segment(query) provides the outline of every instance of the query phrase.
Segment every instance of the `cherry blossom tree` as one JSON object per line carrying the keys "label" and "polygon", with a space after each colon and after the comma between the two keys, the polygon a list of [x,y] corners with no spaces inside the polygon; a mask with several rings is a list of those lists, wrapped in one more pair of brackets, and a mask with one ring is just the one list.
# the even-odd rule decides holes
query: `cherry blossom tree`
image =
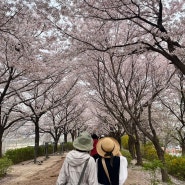
{"label": "cherry blossom tree", "polygon": [[[69,133],[74,134],[76,133],[78,126],[76,123],[79,118],[85,109],[83,104],[78,104],[80,103],[74,101],[79,94],[76,87],[78,81],[76,80],[75,80],[68,91],[66,90],[67,93],[62,92],[58,92],[58,96],[60,97],[60,101],[54,106],[48,111],[45,118],[43,119],[44,123],[43,126],[41,123],[40,128],[41,132],[45,133],[49,133],[52,137],[54,141],[55,145],[55,152],[57,149],[57,145],[61,135],[62,133],[64,136],[64,142],[67,142],[67,137]],[[52,97],[52,102],[56,102],[56,91],[54,91]],[[64,87],[65,86],[61,87],[64,88]]]}
{"label": "cherry blossom tree", "polygon": [[43,76],[43,79],[38,80],[38,83],[36,87],[27,91],[27,94],[18,94],[18,96],[22,101],[25,106],[25,108],[22,112],[28,116],[27,121],[31,121],[34,123],[35,127],[35,155],[37,158],[39,143],[39,138],[40,129],[39,125],[41,117],[45,114],[51,109],[57,107],[62,98],[66,96],[65,91],[64,92],[63,96],[56,96],[55,101],[50,100],[52,96],[51,95],[54,88],[60,83],[63,78],[61,76],[66,77],[66,73],[65,75],[66,70],[64,70],[60,73],[54,73],[48,76]]}
{"label": "cherry blossom tree", "polygon": [[0,109],[1,120],[0,127],[0,137],[1,145],[0,150],[2,156],[2,138],[5,131],[7,132],[10,129],[18,122],[24,121],[28,118],[28,114],[23,114],[22,103],[23,105],[24,101],[25,100],[19,99],[19,93],[25,94],[29,92],[31,88],[32,89],[36,88],[37,84],[37,80],[30,80],[26,79],[24,75],[26,75],[24,71],[19,72],[19,71],[14,68],[9,66],[8,63],[1,63],[1,81],[0,85],[1,89],[0,100],[1,104]]}
{"label": "cherry blossom tree", "polygon": [[[0,29],[1,50],[0,51],[1,81],[0,85],[1,91],[1,112],[0,143],[0,152],[2,156],[2,140],[3,134],[19,122],[23,121],[27,117],[21,111],[21,107],[22,101],[18,98],[17,94],[21,93],[25,93],[31,89],[35,87],[38,81],[33,77],[32,73],[36,71],[36,67],[38,73],[38,68],[39,64],[37,65],[34,63],[32,54],[36,51],[31,46],[31,42],[36,36],[36,30],[40,31],[31,26],[35,20],[35,16],[30,16],[31,14],[27,8],[18,4],[14,4],[13,2],[7,3],[6,1],[2,1],[0,6],[1,8],[0,18],[1,22]],[[35,44],[32,41],[32,46]]]}
{"label": "cherry blossom tree", "polygon": [[[34,94],[37,98],[40,91],[47,91],[47,87],[55,77],[50,75],[56,73],[56,70],[61,71],[66,68],[66,64],[63,61],[62,66],[56,65],[58,61],[61,61],[61,55],[63,46],[62,41],[58,42],[60,45],[57,52],[53,44],[57,40],[56,33],[51,31],[50,22],[45,19],[35,11],[34,4],[21,1],[1,1],[0,8],[1,8],[0,19],[0,31],[1,49],[0,53],[1,79],[1,126],[0,130],[1,134],[1,139],[5,130],[11,127],[13,123],[20,121],[31,115],[23,113],[26,111],[21,109],[21,105],[28,103],[28,99],[25,100],[26,95],[31,96],[31,91],[36,92]],[[12,112],[17,113],[17,120],[12,118]],[[50,76],[50,83],[48,77]]]}
{"label": "cherry blossom tree", "polygon": [[168,94],[167,96],[165,92],[161,98],[160,98],[163,105],[167,108],[174,120],[173,126],[175,131],[171,135],[172,139],[173,138],[178,142],[182,149],[182,155],[185,155],[185,135],[184,112],[185,99],[184,94],[184,76],[180,73],[178,74],[176,74],[174,78],[171,80],[169,88],[167,90]]}
{"label": "cherry blossom tree", "polygon": [[[172,71],[167,72],[167,68],[165,68],[158,64],[156,56],[149,55],[145,56],[141,56],[129,57],[118,56],[113,52],[108,52],[106,53],[92,54],[92,59],[98,63],[96,65],[88,66],[87,64],[87,68],[92,71],[90,76],[86,78],[95,91],[94,96],[101,105],[103,105],[107,112],[121,125],[122,125],[126,133],[133,139],[135,146],[138,164],[142,164],[141,154],[139,140],[140,142],[140,131],[154,144],[159,158],[165,166],[164,152],[161,147],[157,132],[157,127],[151,113],[152,109],[151,105],[155,102],[157,98],[161,91],[165,90],[167,86],[169,81],[172,77],[171,72],[173,75]],[[163,179],[168,179],[167,172],[162,168],[161,170]],[[147,120],[142,120],[142,115],[145,113],[147,116]],[[165,62],[162,64],[165,65]]]}
{"label": "cherry blossom tree", "polygon": [[121,49],[124,53],[128,55],[139,53],[151,52],[160,54],[168,60],[184,74],[185,74],[185,68],[183,59],[184,57],[184,34],[183,36],[184,16],[182,13],[184,9],[184,2],[176,0],[172,2],[170,2],[159,0],[146,0],[140,1],[136,0],[122,1],[121,0],[115,1],[106,0],[100,1],[85,0],[81,1],[72,1],[74,2],[69,4],[68,0],[61,3],[61,7],[63,15],[68,17],[70,24],[62,25],[60,27],[60,22],[58,20],[54,22],[56,27],[69,37],[77,41],[79,52],[86,50],[92,50],[105,52],[114,48],[120,48],[119,53]]}

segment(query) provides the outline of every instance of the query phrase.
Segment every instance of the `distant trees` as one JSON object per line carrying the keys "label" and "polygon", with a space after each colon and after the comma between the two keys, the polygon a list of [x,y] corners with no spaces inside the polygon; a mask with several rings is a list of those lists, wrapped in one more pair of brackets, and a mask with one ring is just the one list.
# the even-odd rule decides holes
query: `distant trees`
{"label": "distant trees", "polygon": [[[40,125],[40,132],[46,133],[50,134],[54,141],[55,145],[55,152],[57,149],[57,145],[61,135],[63,134],[64,136],[64,142],[67,142],[67,137],[69,133],[73,135],[73,133],[75,138],[76,136],[78,127],[81,127],[77,124],[76,123],[77,121],[81,116],[85,108],[83,104],[78,104],[78,102],[76,102],[76,98],[79,94],[77,87],[76,88],[78,80],[76,80],[71,84],[70,89],[67,89],[66,87],[66,91],[62,92],[57,92],[57,88],[50,96],[51,100],[48,101],[52,102],[52,106],[53,105],[47,112],[44,119],[41,121],[45,123]],[[55,101],[58,99],[59,97],[59,101]],[[59,86],[62,84],[58,85]]]}
{"label": "distant trees", "polygon": [[24,105],[24,110],[22,110],[22,113],[27,115],[27,121],[34,123],[35,129],[34,134],[35,132],[35,155],[37,156],[39,144],[39,138],[40,128],[39,123],[40,125],[40,120],[44,114],[45,114],[52,108],[57,106],[59,101],[61,100],[61,97],[57,97],[59,98],[54,101],[55,102],[49,101],[51,91],[53,91],[53,88],[60,83],[60,82],[62,78],[62,74],[64,74],[65,70],[64,70],[60,73],[54,73],[50,75],[41,77],[44,79],[39,79],[37,82],[37,86],[31,89],[31,87],[27,93],[18,94],[19,99],[21,100]]}

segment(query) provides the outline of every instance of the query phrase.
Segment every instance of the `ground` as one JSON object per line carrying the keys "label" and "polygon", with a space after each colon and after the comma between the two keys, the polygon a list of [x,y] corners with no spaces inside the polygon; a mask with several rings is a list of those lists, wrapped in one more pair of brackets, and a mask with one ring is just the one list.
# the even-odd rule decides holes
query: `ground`
{"label": "ground", "polygon": [[[55,185],[58,174],[63,162],[63,161],[65,157],[65,153],[64,155],[52,156],[46,159],[45,157],[41,157],[37,159],[37,164],[36,164],[31,160],[32,161],[28,161],[12,166],[12,167],[8,172],[6,176],[2,179],[0,179],[0,184],[3,185]],[[145,171],[140,167],[136,166],[132,164],[133,165],[129,165],[128,172],[128,177],[124,185],[151,185],[151,181],[152,177],[150,173]],[[175,180],[177,179],[171,179],[173,180],[172,184],[175,185],[185,185],[185,182],[179,181]],[[159,182],[158,181],[158,185],[163,185],[163,183]]]}

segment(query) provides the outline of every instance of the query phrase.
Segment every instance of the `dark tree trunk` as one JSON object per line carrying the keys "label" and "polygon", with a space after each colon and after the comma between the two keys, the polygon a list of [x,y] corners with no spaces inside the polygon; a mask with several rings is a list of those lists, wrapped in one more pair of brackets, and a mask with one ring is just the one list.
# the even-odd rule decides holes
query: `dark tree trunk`
{"label": "dark tree trunk", "polygon": [[184,142],[181,146],[182,150],[182,156],[185,156],[185,144]]}
{"label": "dark tree trunk", "polygon": [[39,127],[38,123],[35,123],[35,142],[34,155],[34,163],[38,162],[37,161],[38,154],[39,144]]}
{"label": "dark tree trunk", "polygon": [[1,159],[3,155],[2,152],[2,141],[3,133],[0,132],[0,157]]}
{"label": "dark tree trunk", "polygon": [[58,151],[58,140],[55,140],[54,143],[54,153]]}
{"label": "dark tree trunk", "polygon": [[166,165],[165,161],[164,152],[159,143],[160,142],[155,141],[157,142],[154,142],[154,145],[157,152],[158,158],[162,163],[163,165],[161,169],[162,181],[165,182],[169,182],[170,178],[169,180],[169,176],[167,172]]}
{"label": "dark tree trunk", "polygon": [[131,153],[132,159],[134,159],[136,158],[135,147],[135,138],[134,140],[133,136],[129,136],[128,141],[128,148],[130,155]]}
{"label": "dark tree trunk", "polygon": [[141,152],[139,138],[137,131],[136,129],[135,133],[136,137],[135,143],[136,155],[137,163],[135,164],[139,165],[142,165],[143,164]]}
{"label": "dark tree trunk", "polygon": [[65,133],[64,134],[64,143],[67,143],[67,135],[69,134]]}
{"label": "dark tree trunk", "polygon": [[72,130],[74,131],[71,131],[72,143],[74,141],[76,134],[76,130]]}

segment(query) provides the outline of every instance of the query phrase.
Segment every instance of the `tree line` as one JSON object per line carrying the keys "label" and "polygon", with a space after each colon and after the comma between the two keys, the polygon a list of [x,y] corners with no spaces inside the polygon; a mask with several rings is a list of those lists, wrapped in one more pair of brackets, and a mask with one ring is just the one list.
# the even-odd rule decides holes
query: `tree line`
{"label": "tree line", "polygon": [[[159,159],[165,167],[165,160],[164,156],[166,147],[174,141],[182,147],[182,155],[185,155],[184,107],[185,103],[184,90],[184,76],[185,72],[184,59],[184,17],[182,13],[184,9],[184,1],[178,1],[168,2],[160,0],[142,0],[112,1],[108,0],[98,1],[85,0],[75,1],[33,1],[26,3],[20,1],[8,3],[3,1],[2,7],[0,32],[2,36],[1,62],[5,63],[13,69],[26,73],[21,83],[12,84],[13,91],[16,98],[12,97],[10,102],[18,101],[29,109],[30,119],[25,120],[35,123],[35,134],[39,131],[49,131],[38,126],[39,120],[43,115],[47,115],[44,119],[50,119],[56,129],[55,122],[62,120],[64,129],[69,120],[73,120],[73,126],[76,130],[76,121],[84,126],[78,126],[78,128],[87,129],[86,121],[77,119],[78,115],[81,115],[83,108],[76,112],[77,117],[65,117],[68,104],[60,107],[61,101],[67,102],[76,97],[74,107],[82,105],[81,101],[88,103],[87,107],[91,113],[90,117],[97,117],[91,120],[88,114],[83,114],[85,118],[98,133],[114,133],[119,138],[124,134],[129,135],[129,150],[133,158],[137,158],[137,164],[143,165],[140,146],[141,142],[151,141],[155,148]],[[15,90],[21,85],[28,83],[33,87],[32,92],[28,90],[26,94],[22,92],[28,86]],[[162,180],[167,182],[168,176],[165,168],[161,168]],[[17,114],[22,118],[22,111],[17,110],[18,106],[14,105]],[[78,84],[81,91],[77,92],[73,84]],[[38,103],[37,109],[33,110],[32,103]],[[2,96],[4,90],[8,89],[8,85],[2,87]],[[44,122],[45,127],[50,127]],[[38,139],[34,142],[39,144]],[[43,109],[45,103],[48,105]],[[63,83],[66,85],[64,89]]]}

